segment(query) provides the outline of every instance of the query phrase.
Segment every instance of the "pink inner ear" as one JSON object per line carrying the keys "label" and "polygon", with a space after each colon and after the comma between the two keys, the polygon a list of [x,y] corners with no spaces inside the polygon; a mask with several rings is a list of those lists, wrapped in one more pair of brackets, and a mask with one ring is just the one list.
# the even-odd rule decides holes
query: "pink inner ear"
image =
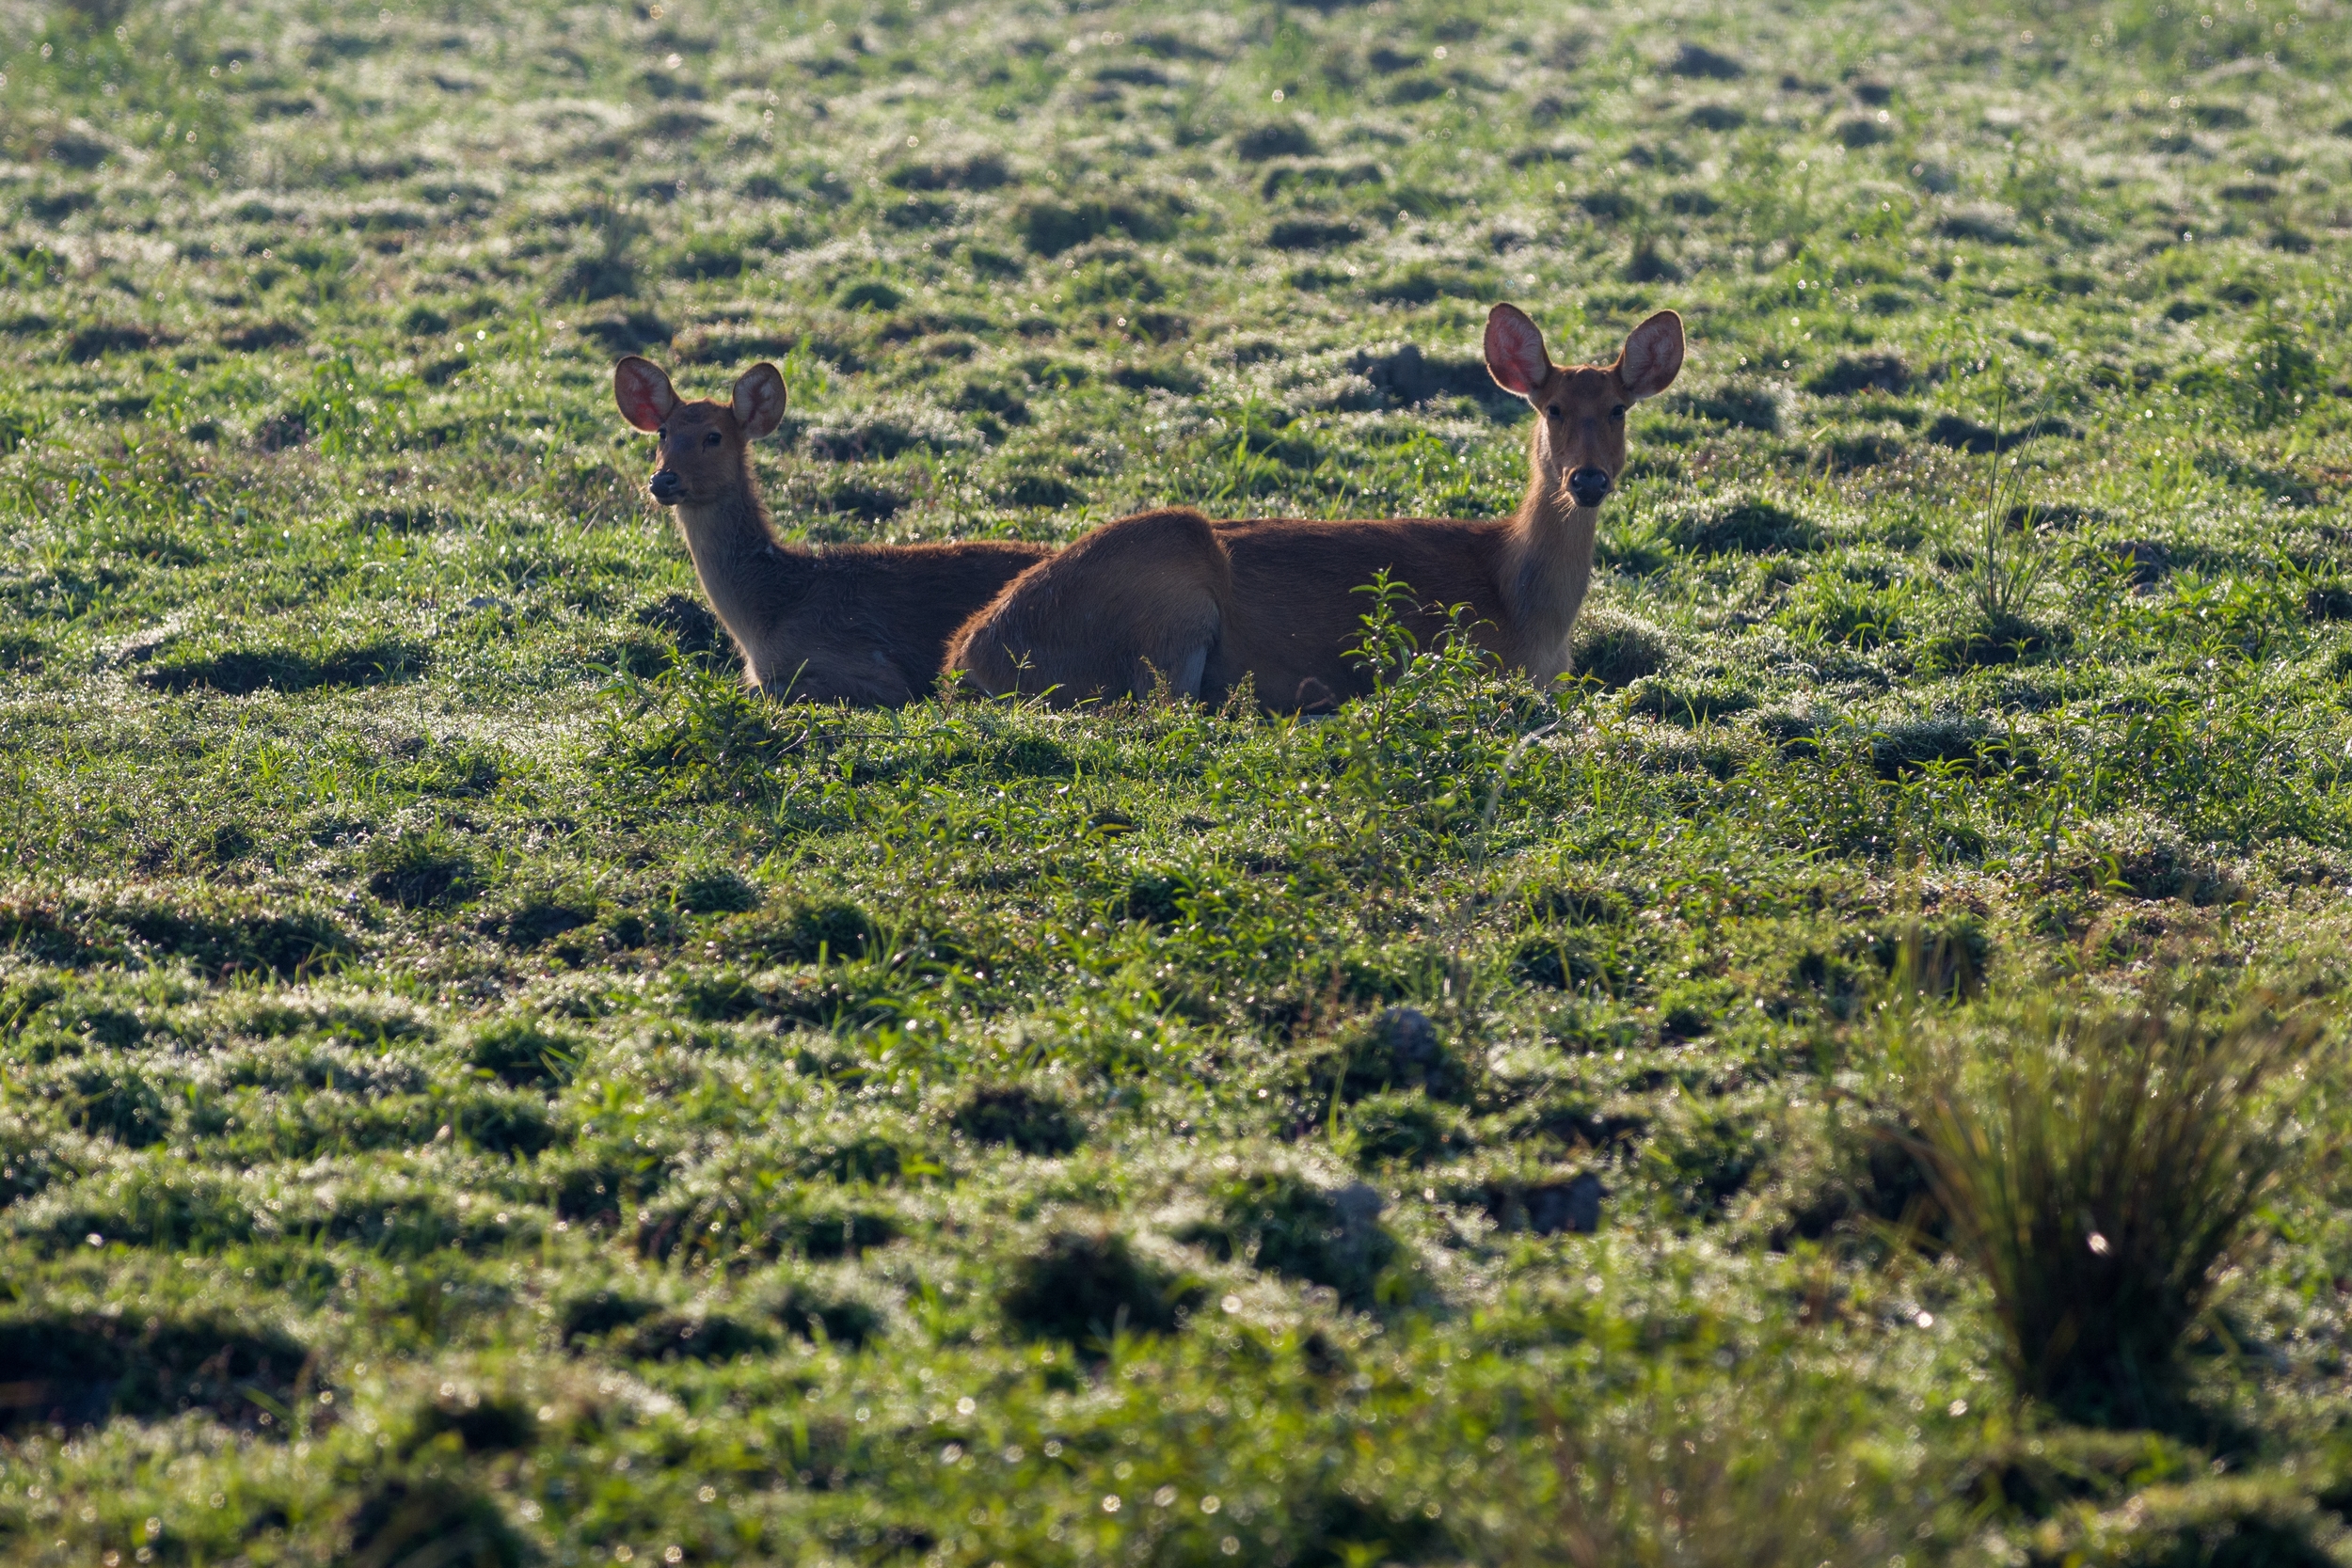
{"label": "pink inner ear", "polygon": [[1637,397],[1646,398],[1663,391],[1677,376],[1683,355],[1683,343],[1678,318],[1665,312],[1636,328],[1627,343],[1620,361],[1620,372],[1629,390]]}
{"label": "pink inner ear", "polygon": [[1499,384],[1516,394],[1526,395],[1543,381],[1551,369],[1540,331],[1526,317],[1514,311],[1498,311],[1490,317],[1486,336],[1485,352],[1487,364]]}
{"label": "pink inner ear", "polygon": [[623,365],[615,372],[616,400],[625,417],[634,427],[652,431],[660,426],[675,403],[675,394],[660,372],[649,365]]}
{"label": "pink inner ear", "polygon": [[776,423],[782,415],[785,391],[780,376],[771,372],[766,374],[749,373],[738,383],[732,401],[737,418],[755,436],[763,435]]}

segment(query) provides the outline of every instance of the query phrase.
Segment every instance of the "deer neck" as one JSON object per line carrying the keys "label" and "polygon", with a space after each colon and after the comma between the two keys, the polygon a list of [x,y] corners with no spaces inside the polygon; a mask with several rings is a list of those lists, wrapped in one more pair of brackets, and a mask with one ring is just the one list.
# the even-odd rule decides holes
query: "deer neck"
{"label": "deer neck", "polygon": [[1567,640],[1591,581],[1599,510],[1576,505],[1564,497],[1558,480],[1547,472],[1539,444],[1531,447],[1531,476],[1524,498],[1510,522],[1502,586],[1518,657],[1541,689],[1568,668]]}
{"label": "deer neck", "polygon": [[746,474],[743,483],[717,499],[706,502],[681,501],[675,509],[675,518],[702,586],[718,616],[748,656],[755,655],[771,624],[796,599],[812,555],[806,550],[783,545],[776,539],[764,506]]}

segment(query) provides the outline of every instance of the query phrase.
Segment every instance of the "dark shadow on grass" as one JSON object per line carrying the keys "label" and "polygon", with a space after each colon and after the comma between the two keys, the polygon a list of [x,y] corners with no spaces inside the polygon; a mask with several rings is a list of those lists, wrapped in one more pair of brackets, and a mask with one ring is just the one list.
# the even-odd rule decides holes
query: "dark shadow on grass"
{"label": "dark shadow on grass", "polygon": [[415,644],[383,640],[348,648],[306,652],[281,648],[230,649],[207,658],[174,661],[148,670],[139,676],[140,685],[177,694],[199,687],[232,695],[242,695],[266,689],[291,693],[314,689],[387,685],[421,675],[429,664],[428,651]]}
{"label": "dark shadow on grass", "polygon": [[231,1426],[285,1437],[288,1429],[266,1407],[284,1409],[294,1399],[311,1353],[303,1344],[276,1328],[246,1328],[224,1318],[205,1316],[162,1320],[97,1314],[27,1313],[0,1319],[0,1432],[20,1425],[100,1423],[114,1418],[160,1418],[199,1408]]}

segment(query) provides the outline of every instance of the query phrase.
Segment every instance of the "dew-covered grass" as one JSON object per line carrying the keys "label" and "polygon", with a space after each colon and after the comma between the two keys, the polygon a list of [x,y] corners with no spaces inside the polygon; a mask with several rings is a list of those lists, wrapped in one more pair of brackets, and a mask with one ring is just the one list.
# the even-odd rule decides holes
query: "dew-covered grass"
{"label": "dew-covered grass", "polygon": [[[925,2],[791,8],[7,2],[0,39],[0,1557],[52,1563],[2322,1563],[2350,1557],[2342,1032],[2352,858],[2351,21],[2338,0],[1576,9],[1488,0],[1216,8]],[[1188,501],[1223,515],[1496,515],[1518,497],[1526,423],[1476,360],[1493,300],[1526,307],[1561,359],[1602,357],[1656,308],[1690,324],[1682,382],[1633,418],[1634,468],[1607,511],[1575,687],[1555,698],[1374,625],[1385,689],[1320,721],[1163,705],[1063,715],[958,699],[879,714],[774,707],[746,694],[609,395],[612,359],[642,351],[700,395],[769,358],[792,402],[758,468],[783,531],[812,542],[1070,536],[1133,507]],[[2151,1313],[2084,1336],[2074,1294]]]}

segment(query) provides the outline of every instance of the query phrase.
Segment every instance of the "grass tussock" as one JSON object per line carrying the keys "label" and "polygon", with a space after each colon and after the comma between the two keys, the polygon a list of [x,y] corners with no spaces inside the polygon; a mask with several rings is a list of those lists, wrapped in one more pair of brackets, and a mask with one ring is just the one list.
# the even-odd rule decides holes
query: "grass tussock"
{"label": "grass tussock", "polygon": [[2193,1332],[2210,1325],[2229,1272],[2256,1239],[2251,1221],[2296,1155],[2298,1092],[2326,1059],[2314,1054],[2315,1027],[2307,1015],[2280,1016],[2262,1003],[2216,1018],[2208,995],[2176,985],[2153,989],[2122,1010],[2064,1009],[2042,1004],[1951,1035],[1923,1037],[1905,1063],[1917,1148],[1956,1245],[1985,1276],[2016,1387],[2075,1420],[2142,1425],[2170,1418],[2184,1390],[2181,1354]]}

